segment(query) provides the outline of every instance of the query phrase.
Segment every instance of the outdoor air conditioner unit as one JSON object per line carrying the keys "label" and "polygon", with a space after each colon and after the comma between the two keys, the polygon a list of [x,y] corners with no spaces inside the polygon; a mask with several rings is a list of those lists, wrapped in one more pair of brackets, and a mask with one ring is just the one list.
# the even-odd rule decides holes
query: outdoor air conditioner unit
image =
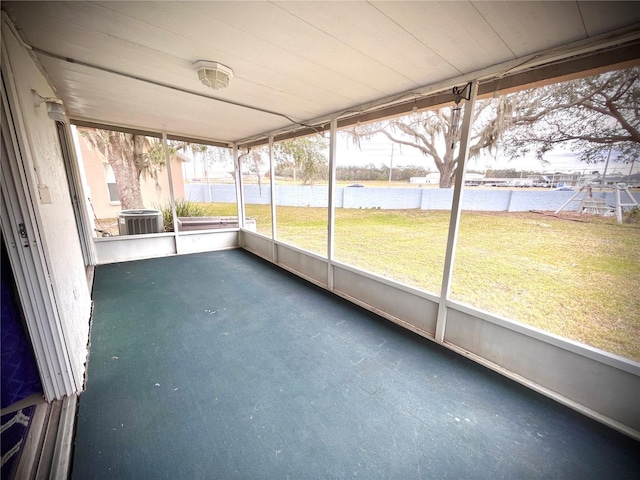
{"label": "outdoor air conditioner unit", "polygon": [[163,232],[163,216],[162,211],[146,209],[132,209],[121,211],[118,215],[119,235],[131,235],[155,233]]}

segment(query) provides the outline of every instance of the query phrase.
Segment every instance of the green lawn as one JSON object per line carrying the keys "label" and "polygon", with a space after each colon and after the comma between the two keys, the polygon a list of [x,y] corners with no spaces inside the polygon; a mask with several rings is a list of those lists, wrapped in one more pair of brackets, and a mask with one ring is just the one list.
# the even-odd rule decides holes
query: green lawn
{"label": "green lawn", "polygon": [[[452,286],[452,298],[489,312],[533,326],[640,362],[640,228],[636,225],[618,225],[614,219],[584,216],[571,220],[531,213],[463,212]],[[336,233],[335,256],[338,260],[439,295],[450,212],[410,210],[363,210],[337,209],[336,214]],[[314,208],[278,207],[278,239],[326,256],[327,223],[326,209]],[[247,214],[256,218],[259,233],[271,235],[269,206],[247,205]],[[234,214],[235,206],[216,204],[211,206],[219,214]]]}

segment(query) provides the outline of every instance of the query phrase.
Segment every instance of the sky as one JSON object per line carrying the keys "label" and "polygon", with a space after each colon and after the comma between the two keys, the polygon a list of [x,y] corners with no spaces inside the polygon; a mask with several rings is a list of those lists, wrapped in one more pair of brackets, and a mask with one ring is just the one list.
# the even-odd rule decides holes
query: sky
{"label": "sky", "polygon": [[[393,166],[420,165],[435,172],[436,170],[432,160],[424,156],[416,148],[395,144],[380,134],[368,142],[363,141],[360,148],[351,142],[344,139],[339,139],[337,147],[338,165],[364,165],[372,163],[377,166],[381,164],[389,165],[393,156]],[[527,170],[543,172],[574,172],[579,171],[585,173],[595,171],[604,172],[605,162],[589,165],[582,162],[571,151],[564,149],[557,149],[548,153],[545,158],[550,164],[544,165],[534,156],[512,160],[500,156],[488,155],[471,160],[466,169],[484,171],[489,168],[498,169],[506,169]],[[631,165],[610,162],[606,174],[620,173],[628,176]],[[633,173],[640,173],[640,162],[636,162],[633,168]]]}
{"label": "sky", "polygon": [[[337,147],[337,166],[362,166],[373,163],[377,167],[383,164],[388,166],[393,159],[393,167],[413,165],[421,166],[433,172],[437,171],[431,159],[426,157],[415,148],[394,143],[382,135],[378,135],[370,140],[361,140],[360,148],[344,135],[339,135]],[[470,160],[466,170],[483,172],[488,169],[510,169],[532,171],[543,173],[561,172],[566,173],[580,172],[585,174],[597,171],[602,174],[605,166],[604,162],[592,165],[581,163],[574,153],[568,150],[557,149],[546,154],[545,159],[550,163],[543,165],[533,156],[512,160],[496,155],[486,155]],[[200,158],[196,153],[194,161],[186,162],[183,166],[183,173],[187,178],[204,176]],[[208,169],[209,176],[219,176],[227,174],[232,168],[230,157],[228,162],[224,163],[213,162]],[[610,162],[607,171],[607,175],[620,174],[629,176],[631,164]],[[631,173],[640,173],[640,162],[636,162]],[[268,171],[265,157],[263,166],[261,170]],[[195,156],[187,154],[188,158]]]}

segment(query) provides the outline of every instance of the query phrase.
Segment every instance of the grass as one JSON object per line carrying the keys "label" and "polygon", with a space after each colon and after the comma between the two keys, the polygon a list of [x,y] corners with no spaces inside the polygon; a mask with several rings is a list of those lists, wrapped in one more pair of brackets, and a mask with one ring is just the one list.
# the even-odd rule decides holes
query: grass
{"label": "grass", "polygon": [[528,213],[509,214],[489,213],[464,214],[461,223],[461,230],[453,278],[452,298],[498,314],[589,345],[640,361],[640,297],[637,292],[640,281],[640,229],[598,220],[592,223],[571,221]]}
{"label": "grass", "polygon": [[[632,224],[618,225],[613,218],[564,215],[560,218],[532,213],[463,212],[454,267],[451,298],[489,312],[640,362],[640,227]],[[435,294],[440,293],[449,219],[448,211],[336,209],[335,259]],[[277,239],[324,256],[327,251],[327,209],[307,208],[277,206]],[[255,218],[259,234],[271,235],[270,205],[246,205],[247,216]],[[208,215],[236,215],[235,204],[208,204]]]}
{"label": "grass", "polygon": [[[640,231],[637,226],[619,225],[614,220],[597,217],[582,217],[577,221],[532,213],[464,212],[461,221],[451,294],[453,299],[510,319],[635,360],[640,361]],[[442,211],[337,209],[335,259],[433,293],[440,293],[450,212]],[[325,209],[286,207],[277,207],[278,239],[326,256],[327,221]],[[269,206],[251,205],[260,233],[271,234],[260,229],[261,222],[270,218]]]}

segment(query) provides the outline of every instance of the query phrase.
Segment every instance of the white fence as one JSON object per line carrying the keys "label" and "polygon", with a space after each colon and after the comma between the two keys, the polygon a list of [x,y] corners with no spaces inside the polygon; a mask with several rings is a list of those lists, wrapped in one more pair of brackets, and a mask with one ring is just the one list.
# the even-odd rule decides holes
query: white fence
{"label": "white fence", "polygon": [[[425,188],[382,188],[340,187],[335,190],[335,204],[336,208],[450,210],[453,196],[453,189]],[[545,191],[521,189],[496,189],[475,188],[464,190],[462,206],[463,210],[520,212],[534,210],[555,211],[573,196],[575,192],[550,190]],[[278,186],[276,192],[277,204],[285,206],[318,207],[328,207],[328,189],[326,185],[319,186]],[[235,203],[235,185],[201,184],[186,184],[185,195],[191,201],[202,202]],[[244,185],[245,204],[270,204],[270,186]],[[613,206],[615,202],[613,192],[593,192],[593,196],[605,198],[608,205]],[[576,201],[568,205],[565,210],[576,211],[580,204]],[[633,196],[640,204],[640,192],[634,192]]]}

